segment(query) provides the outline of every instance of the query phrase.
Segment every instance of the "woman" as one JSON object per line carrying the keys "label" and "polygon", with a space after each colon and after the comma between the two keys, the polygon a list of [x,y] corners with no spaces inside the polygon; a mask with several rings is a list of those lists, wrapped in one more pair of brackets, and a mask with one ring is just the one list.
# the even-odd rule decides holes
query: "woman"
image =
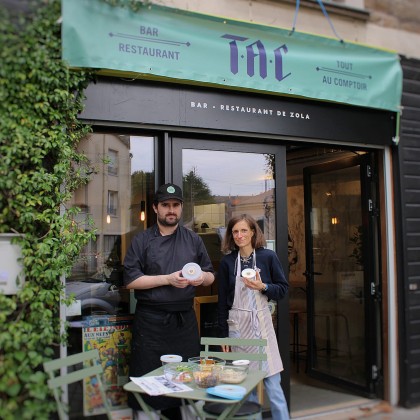
{"label": "woman", "polygon": [[[218,321],[221,337],[260,338],[267,339],[267,360],[262,367],[268,372],[264,382],[265,389],[270,401],[272,417],[277,420],[289,420],[288,408],[282,388],[280,372],[284,370],[268,304],[268,300],[278,300],[284,297],[288,289],[288,285],[280,262],[275,252],[264,248],[266,242],[262,232],[256,222],[251,216],[244,214],[233,218],[229,221],[222,246],[222,250],[226,255],[222,258],[218,272]],[[244,269],[255,269],[256,275],[254,279],[248,279],[240,275]],[[253,348],[241,348],[234,351],[254,352]],[[229,346],[221,346],[224,352],[230,351]],[[256,391],[252,394],[252,399],[256,401]],[[258,368],[257,365],[250,368]]]}

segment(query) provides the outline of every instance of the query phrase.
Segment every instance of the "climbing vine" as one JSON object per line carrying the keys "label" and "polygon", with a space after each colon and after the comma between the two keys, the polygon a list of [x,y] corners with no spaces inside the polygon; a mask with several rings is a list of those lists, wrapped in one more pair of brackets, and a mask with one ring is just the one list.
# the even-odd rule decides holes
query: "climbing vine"
{"label": "climbing vine", "polygon": [[59,305],[63,292],[61,277],[70,271],[74,261],[85,244],[94,237],[94,229],[86,230],[76,222],[79,209],[66,206],[75,189],[88,182],[90,162],[76,150],[79,140],[88,134],[91,128],[78,122],[77,115],[82,109],[84,97],[83,92],[92,77],[91,73],[70,71],[61,58],[61,29],[60,20],[61,6],[59,0],[34,2],[34,7],[20,16],[12,15],[0,7],[0,233],[14,233],[22,251],[22,262],[26,282],[18,294],[7,296],[0,292],[0,419],[47,419],[55,407],[46,383],[46,376],[42,367],[43,361],[57,356],[57,350],[66,337],[60,324]]}

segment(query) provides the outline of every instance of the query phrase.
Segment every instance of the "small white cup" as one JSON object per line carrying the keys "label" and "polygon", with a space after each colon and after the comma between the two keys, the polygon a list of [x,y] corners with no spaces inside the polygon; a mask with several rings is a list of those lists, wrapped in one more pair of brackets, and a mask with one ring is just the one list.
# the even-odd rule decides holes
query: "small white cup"
{"label": "small white cup", "polygon": [[170,363],[178,363],[182,362],[183,359],[182,356],[178,355],[170,354],[166,354],[168,355],[162,355],[160,358],[162,365],[164,365]]}
{"label": "small white cup", "polygon": [[191,262],[184,265],[182,269],[182,276],[186,279],[190,281],[192,280],[196,280],[201,276],[202,272],[201,268],[198,264],[194,263]]}
{"label": "small white cup", "polygon": [[250,268],[247,268],[243,270],[242,271],[241,273],[242,277],[249,279],[247,280],[255,280],[256,278],[256,272],[254,269]]}

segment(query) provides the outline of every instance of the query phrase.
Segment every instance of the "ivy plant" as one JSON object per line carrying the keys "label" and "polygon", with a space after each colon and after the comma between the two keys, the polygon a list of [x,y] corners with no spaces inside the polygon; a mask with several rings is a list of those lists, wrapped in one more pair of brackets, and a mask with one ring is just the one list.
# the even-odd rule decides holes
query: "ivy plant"
{"label": "ivy plant", "polygon": [[0,4],[0,233],[14,233],[22,251],[22,261],[25,283],[17,295],[5,295],[0,292],[0,419],[48,419],[55,408],[41,363],[58,355],[57,350],[66,337],[59,315],[59,305],[64,293],[61,279],[69,272],[75,259],[89,240],[94,238],[94,229],[86,230],[76,222],[79,209],[66,206],[74,191],[88,181],[87,159],[76,151],[79,140],[88,134],[90,128],[76,119],[83,106],[83,92],[93,76],[87,71],[71,72],[61,58],[61,28],[60,21],[61,5],[59,0],[39,1],[21,16],[11,15]]}

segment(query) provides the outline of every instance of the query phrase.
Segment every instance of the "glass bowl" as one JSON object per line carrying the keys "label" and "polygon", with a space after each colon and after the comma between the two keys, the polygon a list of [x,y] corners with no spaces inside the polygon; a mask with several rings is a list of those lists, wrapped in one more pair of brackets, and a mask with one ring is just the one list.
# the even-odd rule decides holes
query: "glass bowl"
{"label": "glass bowl", "polygon": [[188,362],[193,364],[196,365],[204,365],[208,366],[217,365],[219,366],[227,364],[225,360],[217,357],[207,356],[209,357],[201,356],[203,357],[197,356],[199,357],[193,357],[188,359]]}
{"label": "glass bowl", "polygon": [[193,382],[194,378],[193,373],[193,366],[189,363],[183,362],[178,363],[171,363],[164,365],[164,375],[167,380],[174,383],[183,383],[187,384]]}
{"label": "glass bowl", "polygon": [[197,387],[202,388],[206,388],[213,387],[219,384],[220,380],[220,376],[221,366],[213,364],[214,365],[195,364],[193,372],[194,380]]}
{"label": "glass bowl", "polygon": [[234,384],[238,384],[244,381],[247,376],[249,369],[249,365],[236,365],[228,364],[220,367],[220,371],[219,378],[222,383]]}

